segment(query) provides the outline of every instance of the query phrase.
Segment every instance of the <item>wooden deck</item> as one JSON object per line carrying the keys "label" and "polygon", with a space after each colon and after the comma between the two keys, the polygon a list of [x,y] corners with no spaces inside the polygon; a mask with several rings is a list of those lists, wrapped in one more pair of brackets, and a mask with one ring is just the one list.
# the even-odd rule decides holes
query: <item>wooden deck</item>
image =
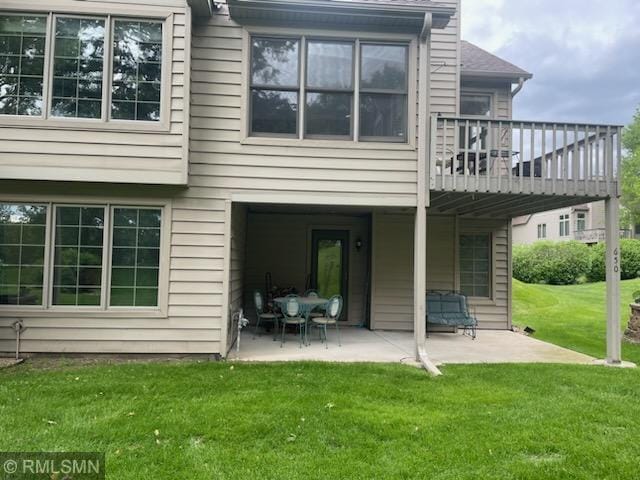
{"label": "wooden deck", "polygon": [[[522,201],[531,205],[541,205],[547,209],[618,196],[618,173],[621,156],[621,126],[490,119],[443,117],[432,117],[431,129],[429,181],[432,198],[446,198],[450,201],[464,203],[477,193],[491,206],[493,195],[506,196],[505,205],[514,195],[530,197]],[[447,193],[458,193],[466,196],[442,197]],[[532,202],[530,196],[541,197]]]}

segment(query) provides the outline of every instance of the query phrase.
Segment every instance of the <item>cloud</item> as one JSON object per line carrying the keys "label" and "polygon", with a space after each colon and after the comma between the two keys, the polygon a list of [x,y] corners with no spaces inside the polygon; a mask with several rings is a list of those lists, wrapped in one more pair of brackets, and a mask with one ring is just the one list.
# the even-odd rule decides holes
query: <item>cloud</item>
{"label": "cloud", "polygon": [[510,61],[534,74],[514,103],[514,117],[529,120],[573,121],[600,123],[626,124],[631,120],[636,109],[640,104],[640,29],[636,26],[640,20],[640,3],[636,0],[620,0],[610,3],[597,0],[534,0],[524,1],[502,0],[462,0],[462,26],[464,38]]}

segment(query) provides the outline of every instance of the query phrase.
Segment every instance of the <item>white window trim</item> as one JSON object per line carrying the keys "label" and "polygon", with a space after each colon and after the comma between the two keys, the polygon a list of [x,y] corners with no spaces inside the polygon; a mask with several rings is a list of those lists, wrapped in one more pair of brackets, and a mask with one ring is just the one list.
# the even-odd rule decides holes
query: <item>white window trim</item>
{"label": "white window trim", "polygon": [[[170,228],[172,213],[171,200],[148,198],[144,199],[114,198],[77,197],[70,201],[69,197],[53,196],[36,196],[20,195],[4,196],[0,195],[0,203],[47,205],[47,219],[43,281],[43,305],[0,305],[0,317],[22,317],[27,316],[60,318],[61,315],[72,318],[91,316],[95,317],[156,318],[166,318],[168,314],[168,300],[170,249]],[[55,234],[54,211],[56,206],[105,207],[105,237],[109,242],[103,244],[103,284],[101,290],[101,306],[52,306],[52,283],[54,255],[54,238]],[[111,237],[113,208],[154,208],[162,210],[158,295],[158,307],[108,306],[110,287]]]}
{"label": "white window trim", "polygon": [[[151,9],[110,6],[110,12],[90,6],[80,5],[73,9],[61,7],[50,11],[43,10],[37,6],[21,5],[17,2],[9,0],[8,4],[0,6],[0,14],[48,16],[47,24],[43,78],[43,107],[41,116],[0,115],[0,126],[59,129],[65,129],[95,131],[104,130],[126,132],[137,131],[166,132],[170,131],[173,39],[174,14]],[[103,78],[102,114],[100,119],[50,116],[51,103],[55,28],[55,20],[56,16],[103,18],[105,22],[105,44]],[[110,119],[110,108],[112,73],[112,38],[114,22],[120,19],[158,22],[162,23],[163,36],[160,104],[161,116],[159,121],[145,121]]]}
{"label": "white window trim", "polygon": [[562,238],[568,237],[571,235],[570,228],[570,215],[568,214],[561,214],[559,217],[559,236]]}
{"label": "white window trim", "polygon": [[[266,27],[245,27],[243,31],[242,43],[243,47],[241,98],[241,144],[269,146],[292,146],[322,148],[346,148],[400,150],[416,150],[416,145],[416,114],[417,94],[416,90],[417,80],[417,43],[414,35],[389,33],[345,32],[336,32],[314,29],[297,29]],[[250,132],[250,100],[251,36],[293,37],[324,40],[337,40],[354,41],[356,45],[354,58],[355,66],[354,76],[357,81],[354,85],[354,106],[353,138],[343,138],[339,137],[328,139],[304,138],[302,125],[299,125],[297,138],[274,136],[252,136]],[[408,45],[407,138],[406,142],[359,141],[359,116],[355,113],[359,107],[355,102],[359,100],[358,90],[359,82],[360,42],[377,43],[400,43]],[[298,118],[298,122],[305,120],[303,112]],[[301,41],[301,54],[305,42]],[[305,63],[303,57],[300,63]],[[301,68],[298,74],[305,69]]]}

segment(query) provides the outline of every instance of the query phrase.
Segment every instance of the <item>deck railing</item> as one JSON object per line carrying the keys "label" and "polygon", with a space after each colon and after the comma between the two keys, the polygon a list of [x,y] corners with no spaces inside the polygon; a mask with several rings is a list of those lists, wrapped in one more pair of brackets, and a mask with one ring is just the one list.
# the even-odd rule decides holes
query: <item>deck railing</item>
{"label": "deck railing", "polygon": [[[598,243],[606,241],[606,228],[598,228],[596,229],[590,229],[575,231],[573,236],[575,240],[585,243]],[[626,229],[620,229],[619,233],[620,239],[629,239],[633,238],[633,231]]]}
{"label": "deck railing", "polygon": [[621,126],[546,122],[528,122],[511,120],[444,117],[434,117],[431,124],[430,167],[430,185],[433,190],[449,191],[573,195],[585,197],[606,197],[617,193],[617,178],[621,153]]}

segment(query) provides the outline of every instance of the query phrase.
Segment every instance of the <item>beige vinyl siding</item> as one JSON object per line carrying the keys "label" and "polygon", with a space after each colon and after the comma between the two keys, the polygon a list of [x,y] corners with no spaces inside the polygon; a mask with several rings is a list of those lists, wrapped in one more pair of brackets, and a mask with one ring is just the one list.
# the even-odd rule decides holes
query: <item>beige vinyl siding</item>
{"label": "beige vinyl siding", "polygon": [[412,331],[414,323],[413,312],[414,301],[413,296],[413,256],[414,234],[414,215],[375,212],[373,217],[372,234],[372,273],[371,328],[379,330],[401,330]]}
{"label": "beige vinyl siding", "polygon": [[224,8],[205,25],[194,27],[193,46],[191,148],[191,170],[190,185],[199,189],[216,189],[219,195],[228,195],[229,191],[271,194],[319,194],[324,196],[326,204],[351,204],[353,196],[368,196],[374,201],[386,202],[380,196],[388,196],[405,205],[415,205],[416,185],[416,151],[409,145],[362,143],[357,145],[352,141],[334,141],[251,138],[245,139],[245,86],[242,81],[243,72],[248,70],[248,56],[244,50],[243,28],[230,21]]}
{"label": "beige vinyl siding", "polygon": [[[163,82],[163,121],[149,125],[133,122],[124,123],[77,119],[42,119],[0,116],[0,178],[9,179],[160,184],[186,184],[187,169],[188,102],[184,99],[188,94],[189,34],[190,28],[190,13],[184,0],[136,0],[125,2],[114,0],[91,0],[80,2],[70,0],[27,2],[8,0],[0,4],[0,11],[24,11],[123,16],[164,19],[170,42],[171,49],[163,53],[170,56],[163,64],[163,75],[169,75],[170,83]],[[106,60],[105,67],[112,68]]]}
{"label": "beige vinyl siding", "polygon": [[[351,215],[251,213],[248,217],[247,236],[246,281],[244,287],[245,308],[250,318],[254,320],[253,293],[257,289],[264,293],[266,272],[271,272],[273,284],[282,287],[295,287],[301,294],[305,291],[308,279],[311,274],[312,253],[311,246],[312,230],[347,230],[349,234],[349,270],[346,318],[348,324],[359,324],[364,323],[367,282],[369,222],[369,215]],[[364,242],[360,251],[356,250],[354,242],[359,238]]]}
{"label": "beige vinyl siding", "polygon": [[436,3],[455,8],[457,12],[451,19],[448,25],[443,29],[433,30],[431,36],[432,41],[431,56],[431,86],[430,109],[432,114],[441,113],[447,115],[454,115],[458,114],[459,96],[460,52],[460,0],[438,0]]}

